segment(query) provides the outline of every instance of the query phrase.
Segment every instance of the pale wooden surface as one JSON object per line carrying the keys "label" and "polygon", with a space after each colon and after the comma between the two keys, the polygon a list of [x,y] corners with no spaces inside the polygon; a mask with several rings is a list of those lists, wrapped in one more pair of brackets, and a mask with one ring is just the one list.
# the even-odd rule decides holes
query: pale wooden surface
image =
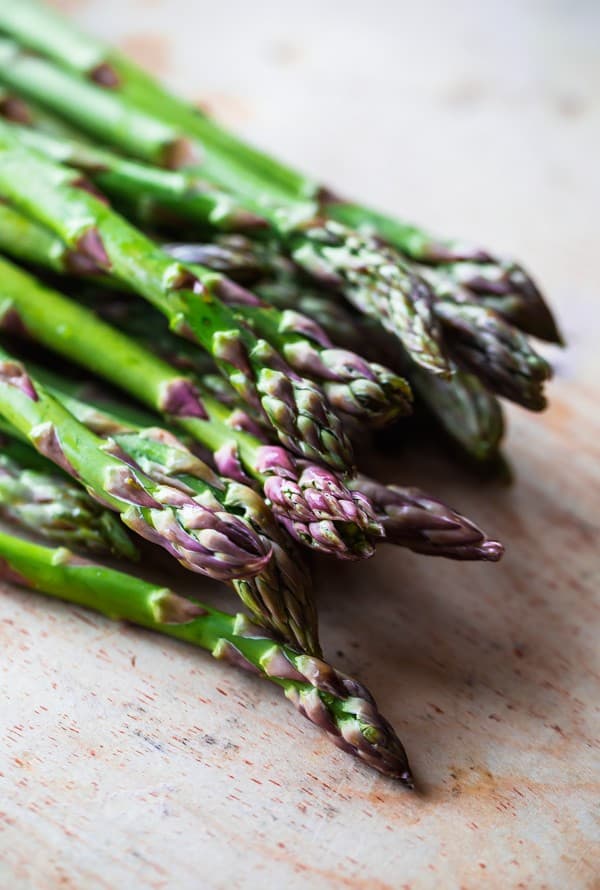
{"label": "pale wooden surface", "polygon": [[402,2],[186,2],[182,0],[73,0],[63,3],[79,21],[136,52],[193,98],[205,98],[226,121],[339,186],[446,231],[471,236],[528,259],[558,308],[571,348],[557,359],[551,410],[541,418],[513,410],[507,447],[518,480],[512,489],[484,484],[431,453],[382,459],[380,473],[428,486],[469,512],[510,545],[500,566],[458,566],[389,550],[367,565],[318,570],[324,640],[337,664],[367,681],[407,745],[423,793],[411,796],[344,756],[291,710],[275,690],[212,662],[202,653],[21,592],[7,590],[0,599],[0,887],[21,889],[321,887],[384,890],[443,888],[593,888],[599,881],[598,770],[598,524],[600,463],[598,271],[600,8],[593,0]]}

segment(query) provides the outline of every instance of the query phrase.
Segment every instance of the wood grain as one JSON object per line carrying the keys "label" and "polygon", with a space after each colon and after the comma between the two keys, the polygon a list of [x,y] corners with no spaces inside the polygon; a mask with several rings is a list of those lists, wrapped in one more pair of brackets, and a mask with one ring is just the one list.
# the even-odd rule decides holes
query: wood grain
{"label": "wood grain", "polygon": [[472,236],[528,259],[557,307],[571,348],[563,354],[548,351],[557,368],[550,412],[536,417],[512,409],[507,447],[516,480],[510,488],[481,481],[440,455],[437,441],[418,455],[401,446],[372,465],[381,476],[430,487],[508,543],[506,559],[497,566],[454,565],[389,549],[368,564],[342,568],[320,562],[317,571],[325,644],[335,663],[365,680],[406,743],[421,789],[414,796],[352,762],[295,713],[276,691],[180,645],[20,591],[5,589],[0,599],[0,886],[23,890],[143,888],[343,888],[376,890],[593,888],[599,886],[599,619],[600,397],[598,233],[600,110],[598,106],[600,15],[598,4],[525,1],[375,2],[283,3],[193,5],[180,0],[90,0],[71,6],[77,21],[124,45],[160,43],[165,76],[188,95],[206,101],[244,133],[346,189],[442,230]]}

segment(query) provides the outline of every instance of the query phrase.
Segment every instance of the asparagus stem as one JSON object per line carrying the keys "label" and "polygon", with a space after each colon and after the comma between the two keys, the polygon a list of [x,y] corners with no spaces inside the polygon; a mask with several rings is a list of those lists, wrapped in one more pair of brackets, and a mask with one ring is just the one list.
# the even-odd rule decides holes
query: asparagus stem
{"label": "asparagus stem", "polygon": [[213,453],[221,474],[246,482],[253,478],[259,483],[278,520],[298,541],[312,548],[346,558],[365,558],[373,554],[374,541],[382,536],[381,526],[375,519],[368,499],[350,490],[330,471],[312,464],[298,464],[290,453],[279,447],[268,445],[237,426],[236,418],[229,409],[176,370],[81,306],[4,260],[0,259],[0,327],[23,331],[49,348],[85,367],[167,417]]}
{"label": "asparagus stem", "polygon": [[127,462],[114,442],[105,442],[80,423],[36,381],[32,379],[22,364],[0,348],[0,414],[22,434],[41,453],[82,483],[100,503],[118,513],[125,524],[140,535],[162,546],[187,568],[223,580],[257,574],[270,558],[270,553],[248,524],[238,517],[202,503],[177,489],[155,481]]}
{"label": "asparagus stem", "polygon": [[209,651],[213,656],[264,677],[282,688],[286,696],[304,716],[326,731],[335,744],[385,775],[395,778],[408,787],[414,787],[405,752],[391,726],[380,714],[371,695],[361,684],[341,673],[319,659],[277,642],[264,629],[253,624],[243,615],[228,615],[198,601],[185,598],[164,587],[158,587],[129,574],[75,557],[65,548],[49,549],[0,532],[0,576],[14,583],[97,611],[114,620],[124,620],[187,642]]}
{"label": "asparagus stem", "polygon": [[263,220],[238,206],[230,195],[213,187],[192,171],[173,171],[131,160],[109,151],[78,140],[45,133],[29,126],[15,126],[19,139],[24,145],[45,155],[55,162],[77,168],[86,173],[109,197],[124,200],[128,208],[135,208],[138,217],[147,220],[164,217],[197,224],[202,229],[212,229],[237,232],[264,228],[265,224]]}
{"label": "asparagus stem", "polygon": [[59,474],[50,462],[38,457],[37,453],[20,442],[3,436],[1,441],[0,468],[0,515],[27,530],[62,545],[99,554],[111,554],[133,560],[138,558],[137,550],[119,520],[108,510],[101,506],[66,476]]}
{"label": "asparagus stem", "polygon": [[[213,183],[233,191],[246,210],[264,216],[296,262],[312,275],[342,288],[348,299],[368,314],[374,315],[399,336],[414,360],[438,374],[448,374],[447,363],[440,346],[440,334],[431,310],[431,293],[425,282],[407,268],[399,254],[379,246],[375,239],[346,229],[338,223],[320,219],[317,201],[282,199],[272,178],[263,178],[247,166],[243,167],[222,145],[228,140],[219,135],[214,145],[212,123],[192,115],[184,126],[194,125],[190,131],[180,131],[178,114],[174,127],[164,123],[162,117],[168,113],[168,106],[142,110],[113,91],[109,92],[75,77],[44,60],[27,56],[13,42],[0,40],[0,81],[46,104],[97,138],[111,143],[140,159],[168,167],[172,154],[182,157],[181,147],[188,135],[202,158],[202,175]],[[203,142],[205,125],[210,132],[207,140]],[[125,121],[131,122],[124,136]]]}
{"label": "asparagus stem", "polygon": [[244,188],[244,168],[252,189],[257,190],[254,178],[258,177],[280,203],[303,203],[320,199],[321,211],[331,219],[379,236],[418,263],[433,263],[443,270],[437,281],[442,287],[465,284],[482,296],[487,305],[498,310],[525,332],[552,342],[562,343],[562,338],[551,312],[533,281],[521,266],[512,260],[498,259],[485,250],[458,240],[436,238],[415,224],[396,219],[360,204],[341,200],[314,181],[240,140],[184,102],[169,94],[152,78],[123,57],[90,38],[77,33],[69,24],[39,11],[26,2],[17,13],[10,7],[0,12],[0,26],[24,44],[37,49],[95,82],[117,91],[132,105],[158,120],[162,120],[200,142],[210,162],[223,165],[232,187]]}

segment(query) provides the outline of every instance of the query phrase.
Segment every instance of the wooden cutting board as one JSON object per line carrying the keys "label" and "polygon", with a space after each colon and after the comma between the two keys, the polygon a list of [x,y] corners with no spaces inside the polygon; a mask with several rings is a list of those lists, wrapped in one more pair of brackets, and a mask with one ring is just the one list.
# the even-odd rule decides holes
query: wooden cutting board
{"label": "wooden cutting board", "polygon": [[[556,306],[571,348],[563,354],[547,351],[557,366],[550,411],[539,417],[512,409],[506,450],[516,478],[512,486],[482,481],[443,456],[436,440],[417,455],[407,445],[372,462],[381,477],[426,486],[470,515],[508,544],[504,562],[494,566],[452,564],[389,549],[361,565],[316,567],[324,640],[332,661],[367,683],[406,743],[420,787],[410,795],[336,750],[274,690],[189,648],[8,587],[0,595],[0,886],[17,890],[148,888],[344,888],[372,890],[593,888],[599,886],[598,628],[600,471],[600,360],[598,242],[600,111],[598,103],[600,15],[598,4],[424,0],[422,4],[338,2],[189,4],[183,0],[71,0],[62,4],[80,23],[119,43],[194,99],[204,98],[223,120],[343,189],[450,233],[461,233],[526,258]],[[219,600],[218,589],[197,581],[199,594]]]}

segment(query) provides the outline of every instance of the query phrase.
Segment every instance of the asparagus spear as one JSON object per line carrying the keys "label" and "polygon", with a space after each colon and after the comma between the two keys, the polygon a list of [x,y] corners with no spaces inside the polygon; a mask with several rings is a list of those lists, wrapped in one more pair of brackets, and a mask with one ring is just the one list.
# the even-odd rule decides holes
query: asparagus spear
{"label": "asparagus spear", "polygon": [[[503,432],[502,410],[498,401],[475,376],[455,367],[451,382],[435,377],[412,363],[404,362],[403,370],[418,398],[456,444],[471,458],[479,462],[487,462],[497,455]],[[110,299],[91,293],[85,304],[93,306],[104,319],[122,329],[174,366],[199,378],[202,389],[232,409],[240,410],[240,403],[236,393],[216,371],[214,364],[208,356],[169,332],[159,313],[150,311],[128,295],[113,295]],[[385,336],[385,332],[357,317],[352,316],[342,305],[332,300],[328,295],[314,294],[299,300],[303,310],[308,309],[325,328],[332,339],[343,347],[355,347],[356,343],[380,353],[388,363],[387,350],[391,347],[399,362],[397,345]],[[261,423],[261,415],[251,414],[251,420],[259,437],[270,434]],[[281,306],[292,305],[283,300]],[[0,247],[2,243],[2,234],[0,230]]]}
{"label": "asparagus spear", "polygon": [[320,659],[277,642],[264,629],[252,623],[243,615],[228,615],[196,600],[185,598],[164,587],[159,587],[136,577],[75,556],[65,548],[49,549],[0,531],[0,577],[8,581],[100,612],[113,620],[124,620],[185,641],[207,650],[215,657],[263,677],[278,685],[301,714],[326,731],[336,745],[385,775],[396,779],[409,788],[414,786],[404,749],[389,723],[380,714],[370,693],[358,682],[336,670]]}
{"label": "asparagus spear", "polygon": [[89,496],[86,492],[67,477],[58,474],[55,467],[44,459],[35,460],[38,454],[16,440],[2,436],[0,440],[0,515],[29,531],[63,545],[100,554],[111,554],[129,559],[137,559],[137,551],[118,519]]}
{"label": "asparagus spear", "polygon": [[88,430],[30,377],[22,363],[14,360],[5,350],[0,349],[0,414],[25,437],[39,452],[82,483],[101,504],[119,513],[123,522],[135,532],[163,547],[189,569],[222,580],[257,574],[270,558],[270,553],[248,524],[240,518],[222,510],[217,503],[205,504],[174,487],[154,481],[125,459],[114,442],[103,440]]}
{"label": "asparagus spear", "polygon": [[241,291],[238,285],[204,267],[195,267],[194,274],[181,264],[172,260],[147,238],[90,192],[78,173],[56,164],[23,146],[14,127],[4,123],[0,125],[0,191],[24,211],[48,226],[72,248],[85,255],[103,271],[125,281],[165,314],[174,330],[197,341],[215,357],[220,368],[245,400],[263,410],[283,444],[303,457],[343,470],[351,466],[351,446],[339,419],[333,412],[321,391],[310,381],[296,374],[266,341],[256,338],[221,298]]}
{"label": "asparagus spear", "polygon": [[406,547],[417,553],[445,557],[457,560],[476,560],[497,561],[503,556],[504,548],[499,542],[489,540],[477,526],[442,502],[417,488],[385,485],[360,474],[350,484],[371,499],[382,522],[388,543]]}
{"label": "asparagus spear", "polygon": [[[188,135],[161,120],[160,114],[146,112],[123,100],[121,96],[80,80],[45,60],[26,56],[15,43],[0,40],[0,81],[47,105],[89,133],[139,158],[159,165],[176,166],[175,161],[190,161],[189,153],[182,151],[182,144],[195,145],[196,154],[202,154],[202,176],[212,182],[234,192],[238,201],[248,210],[264,217],[297,263],[318,279],[342,288],[348,299],[364,311],[377,317],[400,337],[415,361],[429,368],[434,373],[445,374],[449,371],[439,343],[439,331],[431,311],[431,292],[426,283],[407,267],[399,254],[387,247],[381,247],[374,238],[347,229],[337,222],[321,218],[317,200],[282,201],[271,179],[262,180],[210,142],[202,142],[203,134],[192,130],[190,144],[184,142]],[[191,117],[202,128],[202,119]]]}
{"label": "asparagus spear", "polygon": [[[280,523],[299,541],[313,548],[347,558],[371,556],[374,542],[383,535],[382,523],[388,518],[385,510],[378,510],[360,488],[353,491],[342,485],[336,477],[321,468],[308,466],[298,467],[282,449],[265,444],[239,426],[239,411],[229,412],[203,391],[203,401],[209,412],[210,422],[194,417],[175,417],[176,422],[192,437],[213,451],[218,468],[224,474],[247,481],[246,472],[259,481]],[[137,371],[128,375],[126,388],[152,405],[152,400],[136,379],[136,374],[147,380],[154,378],[166,386],[175,372],[133,341],[104,324],[92,314],[56,293],[35,283],[29,276],[0,261],[0,272],[13,317],[35,338],[98,373],[119,386],[124,387],[119,363]],[[419,540],[423,532],[423,546],[427,545],[431,519],[426,513],[413,510],[412,540]],[[452,529],[456,528],[457,514],[448,509]],[[472,524],[464,520],[466,530],[471,536]],[[474,552],[473,558],[484,558],[485,549],[479,555]],[[103,343],[106,349],[98,351],[98,343]],[[114,355],[120,356],[120,362],[114,362]],[[52,318],[54,329],[47,323]],[[405,545],[397,536],[396,542]]]}
{"label": "asparagus spear", "polygon": [[238,206],[230,195],[213,187],[192,171],[174,171],[130,160],[112,152],[84,142],[80,138],[68,137],[41,131],[35,128],[35,120],[20,122],[13,113],[3,115],[13,123],[23,144],[46,155],[56,162],[77,168],[89,175],[103,192],[137,210],[137,215],[144,221],[163,218],[197,224],[202,229],[242,232],[266,227],[263,220]]}
{"label": "asparagus spear", "polygon": [[165,415],[213,453],[221,473],[246,483],[254,478],[269,501],[278,520],[298,541],[312,548],[346,558],[372,556],[374,542],[384,534],[366,498],[348,489],[332,471],[309,463],[299,463],[281,447],[266,444],[238,426],[237,419],[228,409],[173,368],[84,308],[44,285],[22,270],[0,258],[0,326],[19,333],[25,331],[36,340],[111,382],[154,410]]}
{"label": "asparagus spear", "polygon": [[[398,367],[409,379],[414,390],[446,432],[471,457],[485,461],[497,454],[503,431],[502,411],[498,402],[474,376],[456,367],[450,382],[426,373],[413,363],[400,362]],[[397,345],[381,328],[349,310],[331,295],[301,286],[290,265],[283,257],[269,252],[269,274],[277,273],[258,285],[257,292],[282,310],[299,308],[303,314],[316,320],[334,343],[345,349],[371,351],[393,367],[400,357]],[[114,297],[97,301],[97,309],[112,323],[123,326],[135,337],[152,346],[153,350],[172,365],[201,376],[204,388],[220,402],[231,407],[237,406],[239,398],[224,378],[214,372],[214,365],[208,356],[191,343],[175,336],[161,322],[160,313],[133,300]],[[61,239],[10,206],[0,203],[0,249],[18,259],[69,274],[92,274],[95,268],[84,257],[66,247]],[[242,262],[245,268],[252,268],[252,259],[238,261],[237,256],[255,255],[255,265],[265,266],[264,253],[244,238],[229,236],[216,246],[220,250],[216,260],[228,274]],[[184,261],[212,263],[210,244],[168,245],[167,250]],[[233,258],[228,252],[231,244]]]}

